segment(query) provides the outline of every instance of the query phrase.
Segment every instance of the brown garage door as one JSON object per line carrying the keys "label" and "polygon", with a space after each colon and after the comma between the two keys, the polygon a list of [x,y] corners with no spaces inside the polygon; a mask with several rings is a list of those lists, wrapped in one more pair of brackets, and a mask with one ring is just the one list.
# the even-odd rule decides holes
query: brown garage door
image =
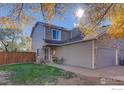
{"label": "brown garage door", "polygon": [[116,50],[115,49],[107,48],[100,48],[100,47],[96,49],[96,62],[95,67],[98,68],[110,66],[115,65],[116,57],[115,58],[116,54]]}

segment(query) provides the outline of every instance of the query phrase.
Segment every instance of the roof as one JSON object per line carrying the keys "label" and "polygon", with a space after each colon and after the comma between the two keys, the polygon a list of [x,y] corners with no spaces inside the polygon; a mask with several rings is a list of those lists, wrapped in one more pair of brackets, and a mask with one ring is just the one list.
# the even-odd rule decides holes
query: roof
{"label": "roof", "polygon": [[[100,29],[96,31],[96,34],[90,35],[89,35],[82,37],[81,34],[69,39],[64,41],[60,41],[52,40],[44,39],[44,41],[48,44],[49,44],[53,45],[51,44],[55,45],[59,45],[72,44],[73,43],[87,41],[97,39],[106,33],[106,27],[109,27],[107,26],[105,27],[103,27]],[[39,26],[39,24],[47,27],[51,27],[51,28],[60,30],[65,31],[71,31],[69,30],[68,30],[65,28],[50,24],[41,22],[37,22],[33,28],[32,31],[31,36],[31,38],[34,31],[34,29],[35,29],[38,24]],[[75,30],[74,28],[73,30]]]}
{"label": "roof", "polygon": [[33,34],[36,27],[37,27],[38,23],[37,23],[33,26],[30,36],[31,38]]}
{"label": "roof", "polygon": [[38,25],[44,25],[42,26],[48,27],[54,29],[65,31],[71,31],[66,29],[66,28],[58,26],[52,24],[41,22],[37,22],[32,29],[31,36],[30,34],[31,38],[35,29]]}
{"label": "roof", "polygon": [[103,27],[95,31],[96,33],[92,35],[88,35],[84,37],[84,40],[95,39],[97,39],[106,33],[107,29],[107,25],[106,27]]}
{"label": "roof", "polygon": [[61,30],[68,31],[70,31],[66,29],[66,28],[55,25],[47,23],[42,22],[38,22],[38,24],[42,24],[42,25],[56,29]]}
{"label": "roof", "polygon": [[80,35],[77,36],[65,41],[61,41],[49,40],[45,40],[45,42],[49,45],[58,45],[58,46],[70,44],[82,42],[93,40],[97,39],[106,33],[106,27],[101,28],[100,30],[96,31],[97,33],[91,36],[87,36],[83,37]]}
{"label": "roof", "polygon": [[52,44],[63,44],[71,42],[78,41],[83,39],[84,38],[80,35],[81,36],[77,36],[64,41],[60,41],[52,40],[45,39],[44,41],[47,43]]}

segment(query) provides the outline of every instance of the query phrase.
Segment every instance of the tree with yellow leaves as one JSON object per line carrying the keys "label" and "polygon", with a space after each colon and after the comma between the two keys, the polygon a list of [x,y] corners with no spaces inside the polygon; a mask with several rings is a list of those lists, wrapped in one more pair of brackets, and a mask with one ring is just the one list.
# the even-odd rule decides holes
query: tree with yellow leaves
{"label": "tree with yellow leaves", "polygon": [[[120,38],[124,37],[124,30],[123,32],[124,24],[124,4],[120,4],[106,3],[101,3],[99,4],[82,4],[86,7],[84,11],[85,15],[85,17],[86,21],[81,20],[83,19],[83,17],[80,21],[79,29],[83,29],[81,30],[83,33],[84,29],[86,30],[85,33],[90,34],[90,32],[96,34],[95,30],[100,28],[99,24],[103,21],[107,19],[108,20],[112,23],[111,24],[108,28],[108,34],[115,38]],[[35,18],[27,14],[27,10],[28,12],[30,11],[35,13],[37,12],[41,12],[42,15],[41,15],[44,19],[44,20],[48,21],[53,18],[56,14],[62,15],[68,6],[69,4],[46,3],[36,4],[25,4],[22,3],[18,4],[11,4],[13,7],[10,14],[4,17],[1,17],[0,20],[0,25],[3,25],[8,27],[9,28],[17,29],[17,27],[23,27],[25,25],[32,23],[31,21]],[[11,5],[9,4],[2,4],[2,8],[5,5]],[[74,7],[74,6],[75,5],[71,6]]]}
{"label": "tree with yellow leaves", "polygon": [[107,3],[109,4],[103,3],[99,3],[101,4],[86,4],[87,9],[86,7],[85,13],[86,21],[82,21],[80,20],[79,30],[80,28],[83,33],[85,31],[81,28],[90,29],[89,34],[90,32],[93,33],[97,30],[102,28],[101,27],[100,24],[105,20],[109,20],[111,24],[108,27],[107,31],[110,36],[114,38],[124,38],[124,30],[123,32],[124,26],[124,4],[119,4]]}
{"label": "tree with yellow leaves", "polygon": [[[0,8],[8,6],[12,8],[11,9],[8,15],[4,16],[0,16],[0,28],[1,26],[0,35],[0,40],[2,43],[5,49],[5,51],[8,51],[8,48],[11,44],[11,48],[15,48],[14,47],[15,41],[14,43],[15,37],[17,37],[18,32],[22,31],[23,27],[27,26],[25,25],[30,25],[35,18],[31,15],[30,14],[29,16],[30,12],[35,13],[41,12],[42,15],[41,15],[46,21],[52,19],[55,14],[60,14],[64,12],[64,10],[65,4],[56,4],[52,3],[36,4],[31,4],[20,3],[16,4],[0,4]],[[11,49],[13,50],[15,49]]]}
{"label": "tree with yellow leaves", "polygon": [[42,15],[41,15],[44,19],[45,20],[47,21],[53,18],[53,16],[57,14],[61,15],[64,12],[66,4],[62,4],[48,3],[34,4],[30,4],[20,3],[18,4],[2,4],[1,8],[2,7],[6,6],[10,6],[12,7],[10,12],[7,16],[1,17],[0,18],[0,25],[3,25],[7,27],[8,28],[15,28],[16,30],[16,27],[21,27],[21,26],[31,24],[32,22],[35,18],[31,15],[30,16],[30,12],[33,13],[31,12],[36,13],[41,12]]}

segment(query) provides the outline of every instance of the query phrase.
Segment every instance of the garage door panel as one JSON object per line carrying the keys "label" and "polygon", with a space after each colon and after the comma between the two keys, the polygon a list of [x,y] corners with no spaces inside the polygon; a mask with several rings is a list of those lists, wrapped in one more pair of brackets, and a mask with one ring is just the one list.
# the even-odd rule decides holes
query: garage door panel
{"label": "garage door panel", "polygon": [[105,67],[115,65],[116,58],[115,60],[116,57],[114,56],[116,56],[115,53],[116,55],[115,51],[116,53],[115,49],[107,48],[97,48],[96,53],[96,68]]}

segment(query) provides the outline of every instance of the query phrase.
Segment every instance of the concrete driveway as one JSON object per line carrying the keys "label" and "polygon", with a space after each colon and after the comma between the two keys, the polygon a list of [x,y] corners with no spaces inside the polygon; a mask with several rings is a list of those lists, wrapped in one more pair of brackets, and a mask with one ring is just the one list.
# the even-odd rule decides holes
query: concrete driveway
{"label": "concrete driveway", "polygon": [[124,66],[112,66],[104,68],[96,69],[92,70],[94,69],[89,69],[78,67],[64,65],[52,64],[48,64],[48,65],[63,69],[69,71],[73,72],[80,75],[83,75],[91,77],[101,77],[114,79],[124,81]]}

